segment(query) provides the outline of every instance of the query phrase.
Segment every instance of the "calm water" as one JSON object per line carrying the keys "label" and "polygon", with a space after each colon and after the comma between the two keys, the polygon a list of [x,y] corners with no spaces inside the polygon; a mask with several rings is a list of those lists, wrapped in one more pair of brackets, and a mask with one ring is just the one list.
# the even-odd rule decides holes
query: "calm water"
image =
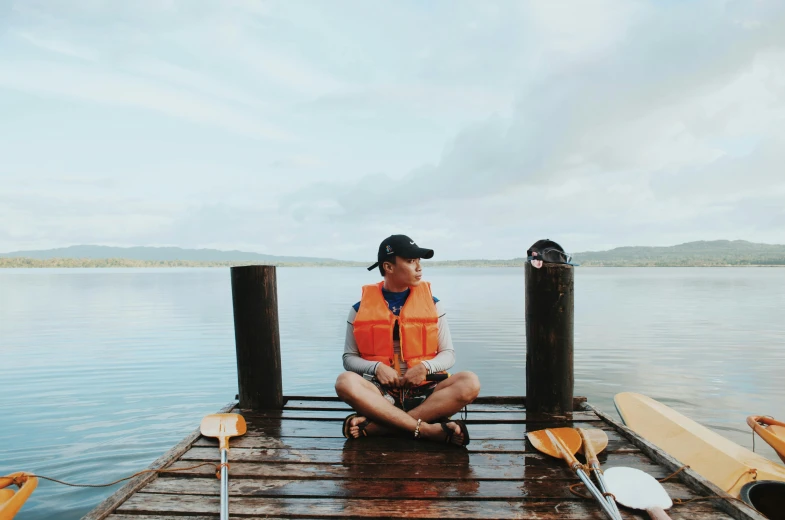
{"label": "calm water", "polygon": [[[21,469],[78,483],[105,483],[142,469],[198,426],[201,418],[231,401],[237,392],[229,269],[106,269],[20,270],[0,269],[0,475]],[[747,447],[753,444],[744,420],[751,413],[785,417],[785,268],[582,268],[576,270],[575,323],[575,391],[606,411],[613,411],[612,396],[619,391],[637,391],[658,399]],[[482,395],[521,395],[525,393],[524,279],[522,269],[426,269],[426,277],[447,309],[458,359],[455,370],[473,369],[483,382]],[[278,278],[284,393],[332,396],[334,380],[341,371],[341,356],[347,309],[359,299],[359,286],[378,279],[362,268],[280,268]],[[122,485],[96,490],[72,488],[42,481],[19,519],[77,519]],[[759,440],[756,450],[777,461],[772,451]]]}

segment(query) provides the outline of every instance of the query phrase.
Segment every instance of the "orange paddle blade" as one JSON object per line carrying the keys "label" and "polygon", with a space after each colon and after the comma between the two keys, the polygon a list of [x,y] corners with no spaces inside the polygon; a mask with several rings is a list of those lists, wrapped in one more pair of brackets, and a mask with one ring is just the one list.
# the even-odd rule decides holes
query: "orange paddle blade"
{"label": "orange paddle blade", "polygon": [[552,428],[528,433],[527,436],[534,447],[539,451],[550,456],[557,458],[563,458],[558,447],[548,438],[547,431],[550,431],[556,438],[560,440],[567,450],[573,455],[580,449],[582,442],[580,435],[574,428]]}
{"label": "orange paddle blade", "polygon": [[594,462],[598,463],[597,458],[597,454],[605,450],[608,444],[608,437],[605,431],[595,428],[583,429],[585,428],[577,428],[582,440],[582,449],[587,462]]}
{"label": "orange paddle blade", "polygon": [[231,437],[244,435],[246,432],[246,423],[242,415],[231,413],[223,413],[221,414],[212,414],[203,418],[200,427],[201,435],[208,437],[214,437],[219,439],[220,448],[228,448],[228,439]]}

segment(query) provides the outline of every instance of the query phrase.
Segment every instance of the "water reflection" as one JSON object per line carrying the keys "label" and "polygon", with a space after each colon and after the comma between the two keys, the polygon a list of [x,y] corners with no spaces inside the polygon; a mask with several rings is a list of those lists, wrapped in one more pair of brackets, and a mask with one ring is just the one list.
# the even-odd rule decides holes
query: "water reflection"
{"label": "water reflection", "polygon": [[[381,438],[349,439],[341,453],[341,462],[347,470],[347,480],[341,482],[346,497],[381,498],[402,498],[415,497],[428,498],[469,497],[475,495],[479,488],[470,460],[469,452],[465,448],[445,446],[427,446],[434,443],[405,439]],[[412,443],[426,445],[417,451],[412,451]]]}

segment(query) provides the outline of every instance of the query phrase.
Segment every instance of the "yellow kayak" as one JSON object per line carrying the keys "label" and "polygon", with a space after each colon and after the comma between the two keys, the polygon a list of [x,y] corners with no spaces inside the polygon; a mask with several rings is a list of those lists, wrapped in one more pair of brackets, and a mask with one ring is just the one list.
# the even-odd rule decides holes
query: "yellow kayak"
{"label": "yellow kayak", "polygon": [[616,395],[614,399],[615,405],[625,425],[642,437],[654,444],[734,497],[739,497],[741,488],[747,483],[756,480],[772,480],[785,482],[785,467],[747,449],[714,432],[655,400],[640,394],[625,392]]}
{"label": "yellow kayak", "polygon": [[768,417],[758,416],[748,416],[747,423],[753,430],[757,434],[775,450],[785,464],[785,423],[773,419]]}
{"label": "yellow kayak", "polygon": [[[0,520],[12,520],[16,514],[37,486],[37,478],[24,472],[18,472],[4,476],[0,476]],[[16,491],[10,487],[13,484],[20,488]]]}

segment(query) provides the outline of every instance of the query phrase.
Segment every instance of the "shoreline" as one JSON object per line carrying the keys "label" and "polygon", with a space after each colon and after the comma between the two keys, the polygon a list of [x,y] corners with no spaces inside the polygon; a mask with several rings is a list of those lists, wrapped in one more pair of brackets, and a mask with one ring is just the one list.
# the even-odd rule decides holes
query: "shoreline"
{"label": "shoreline", "polygon": [[[252,265],[273,265],[277,267],[306,268],[352,268],[367,267],[369,262],[291,263],[287,262],[262,263],[257,261],[240,261],[204,262],[177,260],[163,261],[132,260],[126,259],[79,259],[61,258],[44,260],[25,258],[0,258],[0,269],[40,269],[55,268],[75,269],[98,268],[102,269],[129,268],[219,268]],[[579,263],[579,267],[631,267],[640,268],[663,267],[772,267],[785,267],[785,263],[766,264],[762,263],[736,263],[732,264],[707,262],[682,263],[653,261],[644,263],[610,262],[593,262]],[[424,263],[424,267],[462,268],[522,268],[527,262],[518,260],[462,261],[444,261]]]}

